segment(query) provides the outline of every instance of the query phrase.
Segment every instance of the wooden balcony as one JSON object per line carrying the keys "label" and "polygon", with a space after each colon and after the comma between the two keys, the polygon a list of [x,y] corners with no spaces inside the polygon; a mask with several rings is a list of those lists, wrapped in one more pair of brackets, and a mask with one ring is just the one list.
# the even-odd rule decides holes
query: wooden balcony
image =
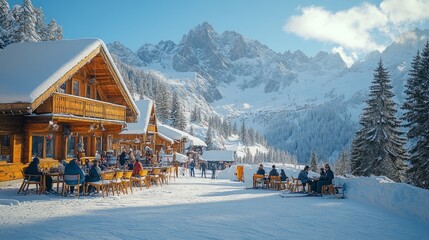
{"label": "wooden balcony", "polygon": [[124,106],[101,101],[86,98],[67,94],[59,93],[54,93],[51,98],[38,108],[36,112],[40,113],[67,114],[84,117],[97,118],[102,119],[113,120],[126,121],[126,107]]}

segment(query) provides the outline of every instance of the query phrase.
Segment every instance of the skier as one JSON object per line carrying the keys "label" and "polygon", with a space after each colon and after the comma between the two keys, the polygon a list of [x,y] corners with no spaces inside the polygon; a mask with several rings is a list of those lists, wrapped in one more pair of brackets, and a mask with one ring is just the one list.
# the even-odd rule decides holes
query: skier
{"label": "skier", "polygon": [[201,171],[201,177],[205,176],[203,177],[206,178],[206,164],[203,160],[201,164],[200,167],[201,165],[201,169],[202,173]]}

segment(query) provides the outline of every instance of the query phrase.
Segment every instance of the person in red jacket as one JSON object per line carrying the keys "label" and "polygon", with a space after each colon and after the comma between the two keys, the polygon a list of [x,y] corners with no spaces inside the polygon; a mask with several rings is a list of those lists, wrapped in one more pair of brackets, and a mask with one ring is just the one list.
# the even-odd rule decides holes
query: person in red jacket
{"label": "person in red jacket", "polygon": [[135,160],[134,163],[133,167],[133,171],[132,175],[136,177],[140,176],[140,171],[143,170],[142,163],[141,165],[140,161]]}

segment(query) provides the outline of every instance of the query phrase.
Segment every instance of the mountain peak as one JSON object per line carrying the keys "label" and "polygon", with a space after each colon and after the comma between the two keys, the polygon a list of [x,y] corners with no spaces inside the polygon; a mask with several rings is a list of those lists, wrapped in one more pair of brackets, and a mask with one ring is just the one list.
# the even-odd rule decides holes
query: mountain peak
{"label": "mountain peak", "polygon": [[213,28],[209,23],[205,22],[201,24],[190,30],[187,35],[184,35],[182,39],[181,44],[196,48],[204,49],[208,47],[213,49],[214,45],[214,40],[217,35]]}

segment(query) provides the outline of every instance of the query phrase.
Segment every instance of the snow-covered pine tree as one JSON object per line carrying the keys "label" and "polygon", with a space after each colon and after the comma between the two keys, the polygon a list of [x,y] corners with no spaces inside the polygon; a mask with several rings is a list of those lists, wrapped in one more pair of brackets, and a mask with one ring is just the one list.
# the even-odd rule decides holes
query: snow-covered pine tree
{"label": "snow-covered pine tree", "polygon": [[156,98],[156,105],[157,115],[160,121],[164,123],[169,119],[170,115],[170,111],[172,107],[171,104],[171,99],[170,90],[169,92],[166,85],[161,83],[162,84],[158,84],[157,93],[155,96]]}
{"label": "snow-covered pine tree", "polygon": [[429,118],[428,114],[429,110],[429,42],[427,42],[421,54],[418,51],[412,62],[410,71],[405,88],[406,99],[402,107],[405,111],[402,119],[405,121],[405,126],[409,129],[407,133],[408,142],[410,143],[409,153],[411,166],[408,171],[409,179],[413,185],[424,188],[429,189],[429,166],[428,162],[429,156],[429,135],[427,130],[429,129]]}
{"label": "snow-covered pine tree", "polygon": [[9,44],[10,26],[10,22],[14,20],[10,12],[10,9],[9,5],[6,0],[0,0],[0,49],[5,47],[5,46]]}
{"label": "snow-covered pine tree", "polygon": [[26,42],[36,42],[41,40],[41,39],[36,30],[36,17],[35,10],[32,4],[31,0],[24,0],[23,6],[15,5],[13,11],[13,15],[16,21],[12,23],[11,30],[12,28],[11,38],[11,42],[15,43]]}
{"label": "snow-covered pine tree", "polygon": [[[47,24],[45,23],[44,16],[43,12],[41,8],[34,8],[35,20],[36,18],[35,25],[35,29],[40,39],[40,41],[48,41],[49,39],[49,33]],[[53,40],[55,40],[54,38]]]}
{"label": "snow-covered pine tree", "polygon": [[50,23],[48,24],[47,29],[48,37],[47,35],[47,40],[52,41],[58,40],[62,40],[63,38],[63,34],[62,27],[58,25],[55,19],[52,19]]}
{"label": "snow-covered pine tree", "polygon": [[190,121],[193,122],[197,122],[197,107],[195,106],[193,110],[191,112],[190,117]]}
{"label": "snow-covered pine tree", "polygon": [[249,145],[255,145],[255,132],[253,128],[249,128],[247,132],[248,140]]}
{"label": "snow-covered pine tree", "polygon": [[209,124],[206,134],[205,142],[207,146],[206,149],[207,150],[213,150],[214,148],[214,144],[212,138],[212,128],[211,124]]}
{"label": "snow-covered pine tree", "polygon": [[240,132],[240,136],[242,141],[244,145],[248,145],[248,140],[247,131],[244,120],[243,118]]}
{"label": "snow-covered pine tree", "polygon": [[346,149],[343,149],[338,159],[336,159],[334,166],[335,174],[337,175],[341,175],[350,174],[351,172],[350,163],[350,159],[348,155],[348,153]]}
{"label": "snow-covered pine tree", "polygon": [[[405,139],[401,137],[402,133],[399,129],[400,123],[396,116],[397,112],[393,98],[394,96],[387,71],[383,66],[381,58],[374,72],[374,77],[370,89],[369,98],[366,102],[368,106],[364,109],[360,119],[361,128],[356,136],[360,138],[354,144],[355,149],[353,153],[353,174],[368,176],[372,174],[377,176],[384,175],[395,181],[403,181],[405,166],[404,161],[407,157],[404,147]],[[356,159],[355,153],[361,155]]]}
{"label": "snow-covered pine tree", "polygon": [[187,125],[186,120],[181,103],[180,99],[176,91],[173,94],[171,118],[173,127],[174,127],[180,130],[185,130],[186,126]]}
{"label": "snow-covered pine tree", "polygon": [[190,135],[193,136],[194,136],[194,131],[193,126],[191,126],[189,132]]}
{"label": "snow-covered pine tree", "polygon": [[318,161],[317,157],[316,152],[312,151],[311,156],[309,163],[310,171],[317,172],[318,172]]}
{"label": "snow-covered pine tree", "polygon": [[234,134],[238,134],[238,130],[237,123],[235,120],[232,128],[233,135]]}

